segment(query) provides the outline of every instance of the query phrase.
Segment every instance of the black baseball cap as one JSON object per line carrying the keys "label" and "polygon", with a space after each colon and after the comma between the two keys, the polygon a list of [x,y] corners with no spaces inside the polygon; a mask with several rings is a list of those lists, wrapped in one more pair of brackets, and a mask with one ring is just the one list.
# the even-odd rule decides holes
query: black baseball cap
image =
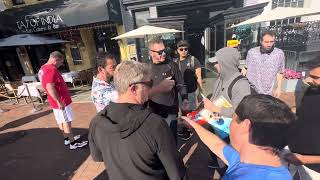
{"label": "black baseball cap", "polygon": [[186,40],[182,40],[177,43],[177,48],[182,47],[188,47],[189,49],[190,45]]}

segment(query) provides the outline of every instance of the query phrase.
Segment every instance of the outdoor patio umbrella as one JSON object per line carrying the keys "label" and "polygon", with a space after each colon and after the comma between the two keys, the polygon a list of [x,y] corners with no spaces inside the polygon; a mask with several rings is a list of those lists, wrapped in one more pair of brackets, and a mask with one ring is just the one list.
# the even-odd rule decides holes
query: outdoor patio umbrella
{"label": "outdoor patio umbrella", "polygon": [[152,26],[146,25],[141,27],[123,34],[113,38],[112,39],[116,40],[120,39],[133,38],[142,38],[147,37],[150,35],[163,34],[170,33],[174,33],[183,32],[175,29],[171,29],[159,27]]}
{"label": "outdoor patio umbrella", "polygon": [[0,39],[0,47],[16,46],[33,45],[40,45],[51,44],[64,43],[69,42],[64,40],[52,38],[50,37],[42,36],[31,34],[17,34],[19,35],[14,35],[6,38]]}
{"label": "outdoor patio umbrella", "polygon": [[261,14],[257,16],[240,23],[232,26],[232,27],[236,27],[238,26],[251,24],[264,22],[278,20],[285,19],[302,16],[306,16],[320,14],[320,8],[295,8],[283,7],[279,7],[269,11],[265,11]]}

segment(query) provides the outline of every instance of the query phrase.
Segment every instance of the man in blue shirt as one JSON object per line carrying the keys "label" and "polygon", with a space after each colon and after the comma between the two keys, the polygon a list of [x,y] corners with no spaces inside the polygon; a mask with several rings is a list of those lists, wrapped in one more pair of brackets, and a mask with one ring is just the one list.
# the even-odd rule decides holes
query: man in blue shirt
{"label": "man in blue shirt", "polygon": [[285,137],[289,126],[295,117],[288,106],[280,100],[268,95],[257,94],[246,96],[241,102],[236,109],[230,126],[230,135],[231,145],[228,145],[217,136],[208,131],[193,121],[185,117],[181,117],[185,120],[193,127],[201,139],[208,147],[215,154],[228,165],[228,169],[222,179],[227,180],[231,179],[234,180],[249,180],[254,179],[265,180],[269,179],[276,180],[288,180],[292,178],[286,167],[282,166],[279,155],[280,150],[284,148],[287,144]]}

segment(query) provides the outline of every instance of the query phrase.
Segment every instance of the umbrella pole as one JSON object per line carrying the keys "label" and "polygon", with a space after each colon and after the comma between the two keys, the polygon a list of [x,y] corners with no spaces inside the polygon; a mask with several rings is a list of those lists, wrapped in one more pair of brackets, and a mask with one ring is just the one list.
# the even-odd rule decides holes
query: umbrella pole
{"label": "umbrella pole", "polygon": [[147,46],[149,42],[148,39],[148,35],[146,35],[147,44]]}

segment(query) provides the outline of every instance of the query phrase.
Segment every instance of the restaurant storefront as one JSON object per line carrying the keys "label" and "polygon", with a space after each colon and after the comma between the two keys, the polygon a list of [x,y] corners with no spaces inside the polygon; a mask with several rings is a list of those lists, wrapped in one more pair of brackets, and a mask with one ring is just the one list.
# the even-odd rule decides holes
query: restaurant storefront
{"label": "restaurant storefront", "polygon": [[[67,44],[61,44],[34,46],[26,46],[16,47],[17,54],[21,62],[21,67],[25,64],[31,64],[31,67],[23,67],[24,75],[36,74],[41,66],[46,62],[50,53],[55,50],[65,53],[66,63],[62,71],[77,71],[89,69],[93,67],[93,60],[98,51],[109,52],[115,54],[119,62],[122,57],[120,53],[118,42],[111,40],[111,37],[117,36],[119,31],[122,31],[122,19],[119,0],[93,0],[89,1],[85,0],[57,0],[39,4],[32,5],[21,8],[9,9],[0,13],[0,16],[7,16],[6,20],[0,22],[2,26],[6,26],[14,34],[30,33],[53,37],[69,41]],[[26,54],[22,56],[23,52]],[[25,61],[28,63],[23,63]]]}
{"label": "restaurant storefront", "polygon": [[215,52],[220,49],[227,46],[227,40],[237,40],[240,42],[239,49],[241,53],[243,59],[245,59],[247,51],[252,47],[257,45],[258,39],[259,27],[252,25],[243,26],[232,28],[232,25],[234,25],[261,14],[263,12],[264,8],[268,3],[263,3],[255,5],[239,8],[229,9],[221,12],[217,14],[209,19],[210,35],[210,56],[214,56]]}
{"label": "restaurant storefront", "polygon": [[[174,55],[175,45],[179,40],[184,39],[188,40],[191,45],[191,54],[198,58],[202,64],[205,62],[206,46],[203,40],[205,37],[205,30],[209,22],[209,17],[210,13],[234,7],[234,8],[242,6],[242,0],[205,0],[199,1],[195,0],[179,1],[181,0],[171,1],[165,0],[153,1],[143,0],[139,1],[123,0],[123,4],[128,12],[127,14],[128,18],[124,20],[127,30],[132,30],[132,28],[137,28],[147,24],[168,28],[172,28],[183,31],[183,33],[177,33],[173,35],[167,35],[162,37],[169,48],[170,54]],[[146,42],[142,40],[133,41],[137,46],[139,57],[146,60],[148,57]],[[133,23],[129,23],[131,19]]]}

